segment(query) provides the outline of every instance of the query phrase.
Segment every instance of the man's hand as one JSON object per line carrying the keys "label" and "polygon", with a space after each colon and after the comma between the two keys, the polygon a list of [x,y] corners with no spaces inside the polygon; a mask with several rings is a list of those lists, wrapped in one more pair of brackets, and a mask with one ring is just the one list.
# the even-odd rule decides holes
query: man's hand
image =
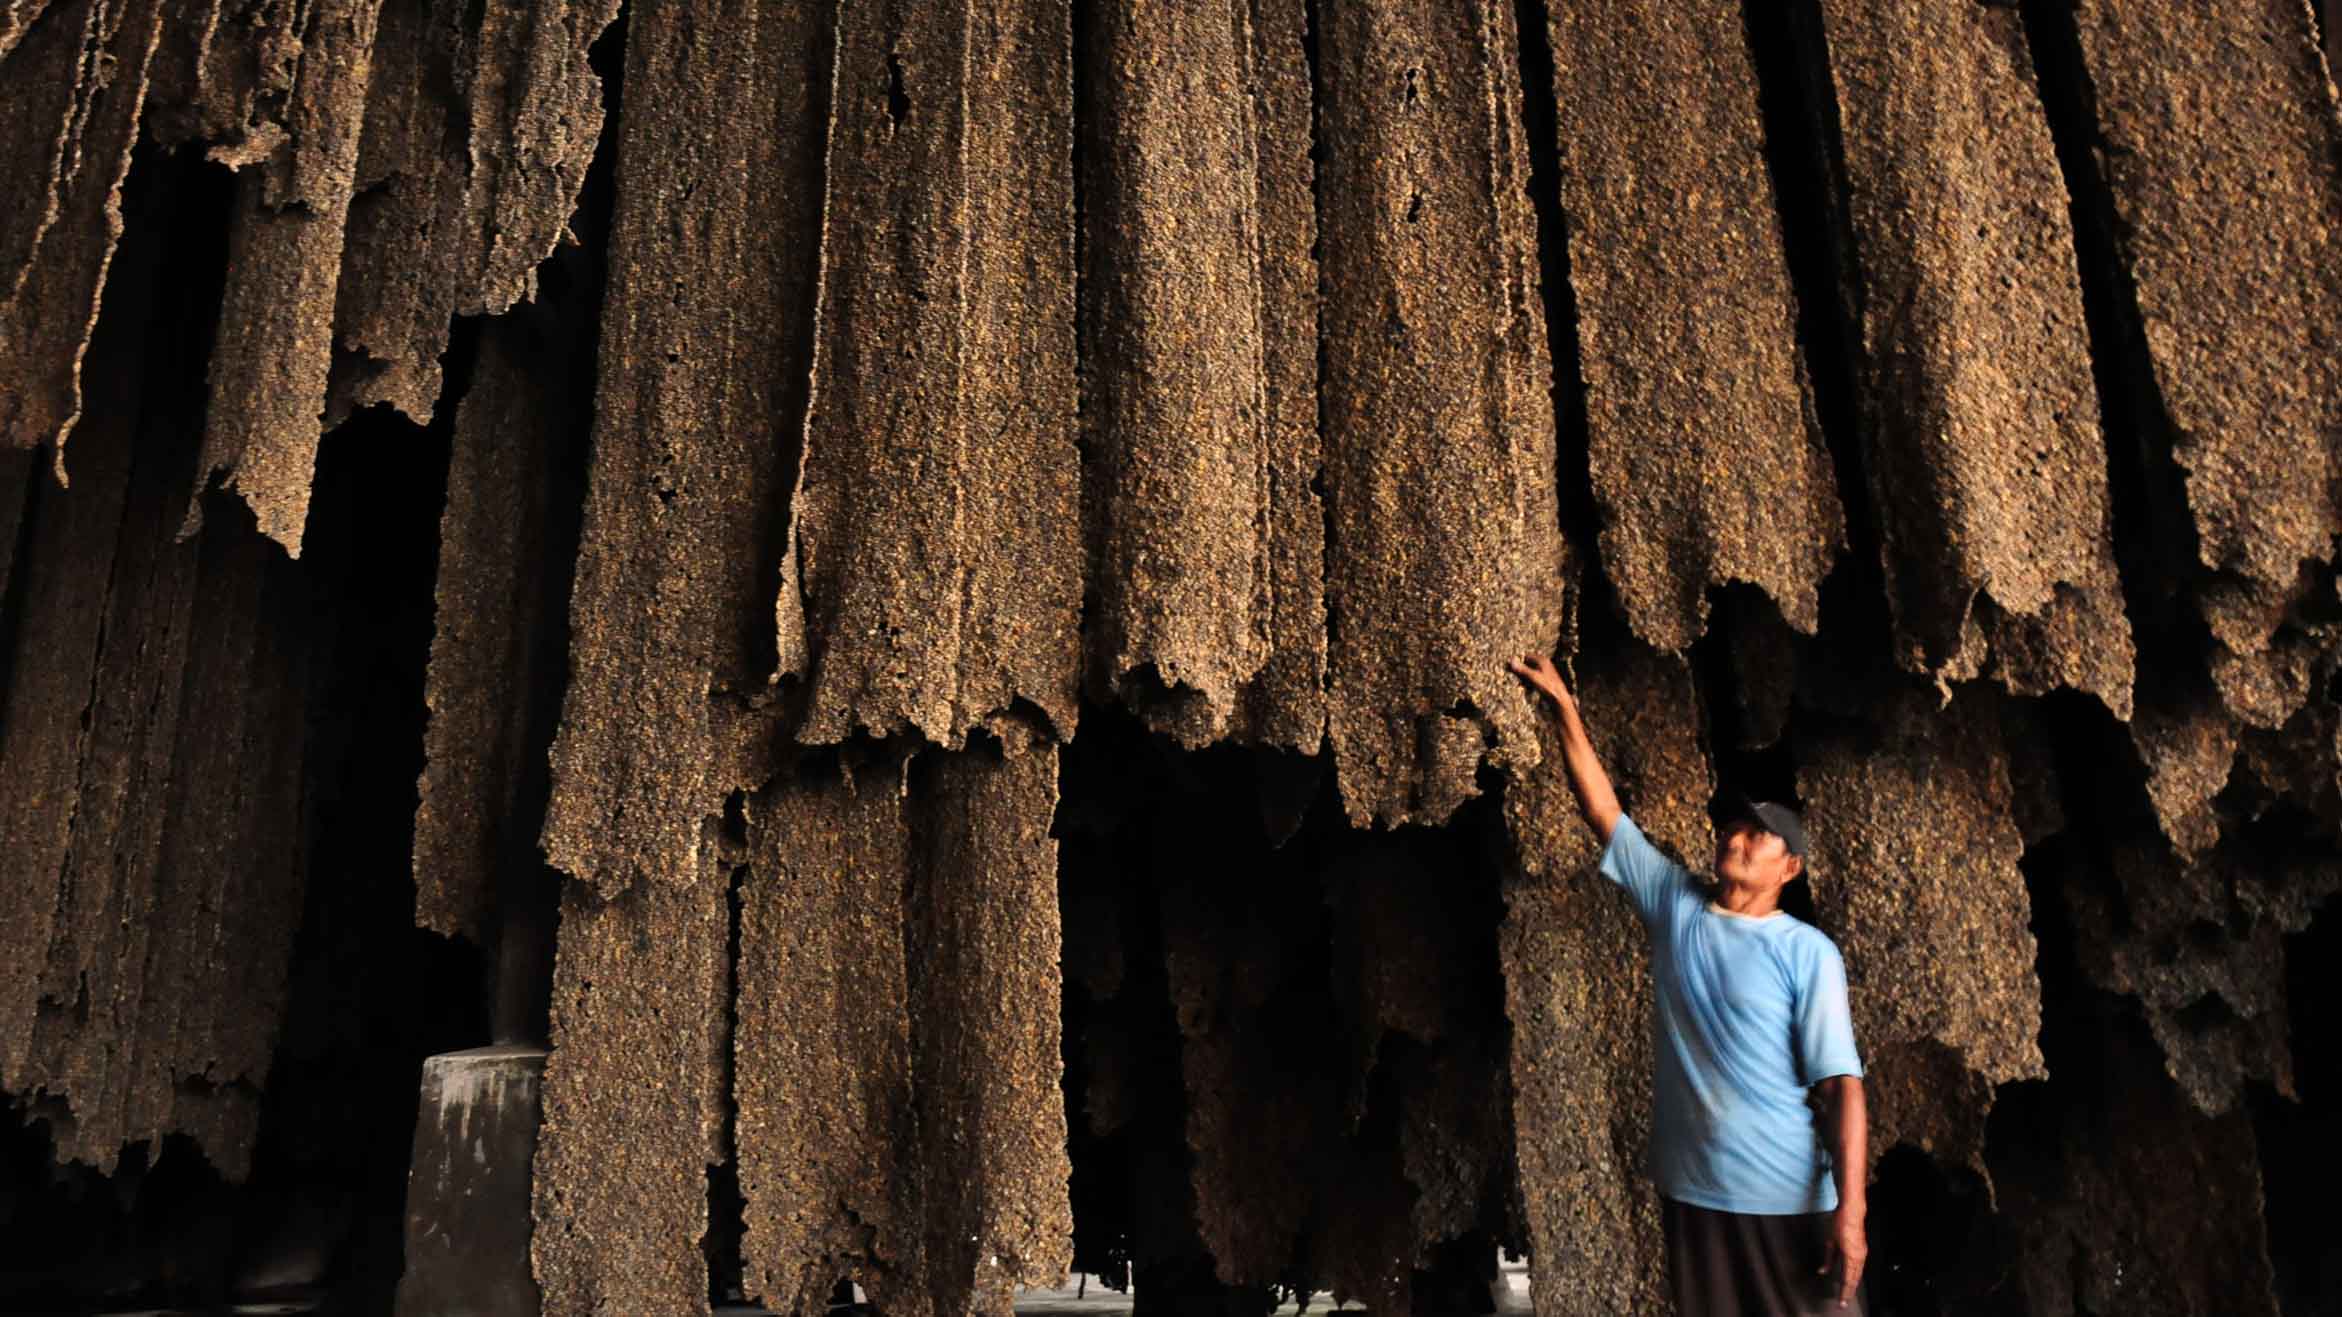
{"label": "man's hand", "polygon": [[1838,1305],[1843,1308],[1851,1305],[1862,1277],[1867,1255],[1864,1204],[1842,1202],[1833,1214],[1832,1231],[1821,1272],[1825,1276],[1837,1270]]}
{"label": "man's hand", "polygon": [[1826,1276],[1834,1269],[1838,1270],[1839,1307],[1850,1307],[1860,1282],[1867,1254],[1865,1227],[1867,1195],[1867,1103],[1861,1079],[1850,1074],[1826,1078],[1818,1085],[1825,1108],[1825,1136],[1832,1152],[1832,1173],[1838,1196],[1831,1236],[1820,1273]]}
{"label": "man's hand", "polygon": [[1578,705],[1548,657],[1534,654],[1508,661],[1508,670],[1553,700],[1559,712],[1562,759],[1583,814],[1600,842],[1608,844],[1621,812],[1613,788],[1601,766],[1580,716]]}
{"label": "man's hand", "polygon": [[1508,667],[1511,672],[1564,707],[1574,710],[1576,706],[1572,694],[1563,683],[1551,659],[1543,655],[1532,654],[1509,662]]}

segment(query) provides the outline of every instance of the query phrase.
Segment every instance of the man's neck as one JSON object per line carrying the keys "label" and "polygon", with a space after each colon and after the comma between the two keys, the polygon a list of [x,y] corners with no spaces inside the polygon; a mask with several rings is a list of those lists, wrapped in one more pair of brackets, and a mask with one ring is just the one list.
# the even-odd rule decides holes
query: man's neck
{"label": "man's neck", "polygon": [[1717,881],[1711,897],[1718,907],[1730,913],[1759,919],[1779,910],[1779,889],[1755,889],[1737,886],[1729,882]]}

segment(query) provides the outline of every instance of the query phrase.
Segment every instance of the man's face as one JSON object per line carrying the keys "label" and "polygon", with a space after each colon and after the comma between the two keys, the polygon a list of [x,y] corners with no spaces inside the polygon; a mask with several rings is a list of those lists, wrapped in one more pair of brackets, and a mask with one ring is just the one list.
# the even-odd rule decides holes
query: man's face
{"label": "man's face", "polygon": [[1802,871],[1802,860],[1789,854],[1784,839],[1747,819],[1726,824],[1719,834],[1715,869],[1719,880],[1733,887],[1762,892],[1776,890],[1797,876]]}

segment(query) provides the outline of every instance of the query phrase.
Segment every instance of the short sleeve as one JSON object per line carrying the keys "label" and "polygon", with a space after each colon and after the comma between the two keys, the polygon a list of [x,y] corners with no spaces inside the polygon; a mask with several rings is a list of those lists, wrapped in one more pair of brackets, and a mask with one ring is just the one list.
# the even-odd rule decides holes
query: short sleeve
{"label": "short sleeve", "polygon": [[1835,1076],[1862,1077],[1863,1071],[1853,1032],[1845,973],[1841,954],[1826,938],[1815,934],[1816,949],[1809,957],[1798,995],[1796,1037],[1802,1084],[1809,1086]]}
{"label": "short sleeve", "polygon": [[1655,847],[1629,816],[1621,813],[1600,862],[1600,874],[1627,891],[1644,923],[1650,924],[1671,896],[1690,885],[1690,873]]}

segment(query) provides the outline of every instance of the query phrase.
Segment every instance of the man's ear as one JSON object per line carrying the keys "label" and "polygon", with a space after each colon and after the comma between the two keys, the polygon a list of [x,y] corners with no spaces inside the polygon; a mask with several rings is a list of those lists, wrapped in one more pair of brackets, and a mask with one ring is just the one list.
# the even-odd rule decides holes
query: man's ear
{"label": "man's ear", "polygon": [[1804,876],[1804,862],[1801,856],[1791,855],[1787,857],[1788,869],[1784,882],[1793,881],[1800,877]]}

